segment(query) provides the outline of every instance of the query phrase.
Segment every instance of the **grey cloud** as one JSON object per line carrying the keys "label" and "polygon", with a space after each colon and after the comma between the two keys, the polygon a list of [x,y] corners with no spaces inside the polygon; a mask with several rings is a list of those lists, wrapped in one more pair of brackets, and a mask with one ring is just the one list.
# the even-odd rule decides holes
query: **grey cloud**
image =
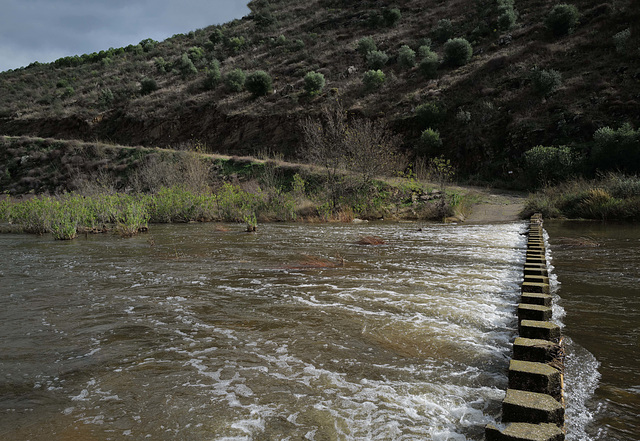
{"label": "grey cloud", "polygon": [[119,47],[137,43],[146,38],[162,40],[173,35],[242,17],[249,12],[246,0],[157,0],[55,0],[9,0],[0,14],[0,71],[26,65],[34,61],[49,62],[62,56],[94,52],[111,47]]}

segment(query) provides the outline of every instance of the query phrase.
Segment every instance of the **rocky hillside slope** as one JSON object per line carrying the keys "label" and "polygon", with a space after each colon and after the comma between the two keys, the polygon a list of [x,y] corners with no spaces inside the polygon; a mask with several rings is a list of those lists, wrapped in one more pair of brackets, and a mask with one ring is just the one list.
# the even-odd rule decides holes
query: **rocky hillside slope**
{"label": "rocky hillside slope", "polygon": [[[580,15],[568,33],[557,33],[546,24],[554,2],[547,0],[405,0],[387,1],[303,0],[258,0],[250,2],[251,14],[243,19],[174,36],[162,42],[147,40],[127,47],[62,59],[50,64],[37,64],[0,74],[0,134],[106,141],[121,144],[181,148],[187,146],[212,152],[246,154],[270,151],[296,157],[301,144],[300,120],[318,114],[321,106],[338,97],[354,116],[383,119],[403,140],[405,149],[412,155],[446,155],[465,173],[482,177],[517,176],[523,152],[537,145],[570,145],[587,153],[595,130],[606,125],[615,128],[626,122],[640,127],[640,2],[636,0],[571,0]],[[427,45],[444,61],[444,41],[460,36],[472,43],[473,55],[467,63],[441,62],[435,72],[425,74],[420,64]],[[236,93],[225,82],[226,76],[237,68],[247,73],[263,69],[274,79],[271,93],[257,98],[245,90]],[[366,90],[362,77],[373,65],[357,48],[362,37],[372,37],[378,51],[385,53],[389,60],[380,67],[386,79],[379,89]],[[320,94],[308,94],[303,85],[307,72],[320,72],[327,82]],[[427,126],[439,131],[442,143],[423,148],[419,136]],[[418,116],[415,109],[428,102],[435,105],[437,115]],[[416,52],[416,66],[406,62],[400,50],[404,44]],[[217,65],[223,78],[216,79]]]}

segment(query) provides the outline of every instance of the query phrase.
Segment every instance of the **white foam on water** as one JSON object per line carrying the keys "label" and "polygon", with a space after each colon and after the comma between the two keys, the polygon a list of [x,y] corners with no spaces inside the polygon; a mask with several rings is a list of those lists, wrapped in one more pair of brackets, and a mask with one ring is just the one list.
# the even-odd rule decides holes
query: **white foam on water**
{"label": "white foam on water", "polygon": [[565,386],[567,441],[597,441],[598,437],[591,437],[587,432],[587,427],[594,419],[596,411],[592,411],[588,405],[598,386],[600,375],[598,371],[600,364],[590,352],[573,342],[570,337],[564,337],[566,354],[565,361]]}

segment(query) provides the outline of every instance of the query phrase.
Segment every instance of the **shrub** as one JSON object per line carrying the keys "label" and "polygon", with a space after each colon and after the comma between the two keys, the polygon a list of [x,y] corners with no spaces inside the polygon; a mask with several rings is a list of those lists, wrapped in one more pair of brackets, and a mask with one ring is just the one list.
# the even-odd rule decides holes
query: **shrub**
{"label": "shrub", "polygon": [[399,49],[398,56],[398,63],[401,67],[406,68],[412,68],[416,63],[416,52],[406,45],[404,45]]}
{"label": "shrub", "polygon": [[109,88],[105,88],[100,91],[98,99],[98,104],[101,109],[106,109],[110,107],[114,100],[114,95],[111,89]]}
{"label": "shrub", "polygon": [[215,45],[222,42],[223,40],[223,33],[219,28],[215,28],[209,36],[209,41]]}
{"label": "shrub", "polygon": [[154,58],[154,64],[158,73],[165,73],[167,68],[167,64],[163,57]]}
{"label": "shrub", "polygon": [[177,63],[178,70],[184,79],[190,76],[196,75],[198,71],[187,53],[183,53],[180,59]]}
{"label": "shrub", "polygon": [[431,47],[431,43],[429,39],[426,40],[429,40],[428,44],[421,44],[418,49],[418,55],[420,58],[424,58],[432,52]]}
{"label": "shrub", "polygon": [[245,86],[248,91],[255,97],[267,95],[272,89],[272,78],[267,72],[260,70],[253,72],[246,77]]}
{"label": "shrub", "polygon": [[513,28],[515,24],[516,20],[516,13],[514,9],[514,0],[497,0],[498,23],[498,27],[502,30],[508,30]]}
{"label": "shrub", "polygon": [[387,63],[389,58],[384,51],[380,51],[375,50],[370,52],[366,55],[366,59],[368,67],[375,70],[380,69]]}
{"label": "shrub", "polygon": [[533,69],[530,76],[533,88],[535,93],[541,96],[548,96],[557,90],[562,84],[562,79],[561,75],[558,71],[551,69],[547,70],[541,69]]}
{"label": "shrub", "polygon": [[207,90],[213,90],[219,84],[221,77],[220,64],[217,60],[213,60],[210,64],[208,69],[203,83],[203,87]]}
{"label": "shrub", "polygon": [[613,36],[613,41],[616,48],[616,52],[620,54],[625,54],[628,50],[628,41],[630,37],[631,33],[630,28],[624,30],[617,33]]}
{"label": "shrub", "polygon": [[305,48],[305,44],[303,40],[301,39],[297,39],[295,40],[294,40],[290,47],[290,50],[294,52],[300,51],[304,49]]}
{"label": "shrub", "polygon": [[563,4],[556,4],[547,16],[545,23],[548,29],[556,36],[560,36],[568,34],[572,32],[578,21],[579,17],[579,13],[577,9],[574,5]]}
{"label": "shrub", "polygon": [[498,27],[502,30],[506,31],[511,29],[515,26],[516,20],[516,12],[512,9],[508,9],[510,10],[506,10],[499,15],[498,22]]}
{"label": "shrub", "polygon": [[313,95],[317,94],[321,92],[325,85],[325,79],[323,74],[316,72],[308,72],[304,78],[304,86],[305,90],[309,95]]}
{"label": "shrub", "polygon": [[609,127],[604,127],[597,130],[594,135],[594,145],[592,151],[592,159],[594,163],[594,168],[601,170],[615,170],[624,171],[632,173],[640,173],[640,130],[634,130],[630,124],[626,123],[616,130]]}
{"label": "shrub", "polygon": [[442,19],[438,21],[435,29],[433,31],[433,35],[435,40],[439,42],[445,42],[453,36],[453,27],[452,23],[450,19]]}
{"label": "shrub", "polygon": [[380,88],[385,82],[386,78],[385,74],[380,70],[370,70],[364,73],[363,79],[363,83],[367,91],[371,91]]}
{"label": "shrub", "polygon": [[432,78],[436,76],[436,73],[440,63],[437,53],[430,51],[428,51],[422,59],[419,66],[419,70],[425,78]]}
{"label": "shrub", "polygon": [[233,92],[241,92],[245,88],[246,75],[242,69],[237,68],[226,74],[224,78],[224,83],[227,89]]}
{"label": "shrub", "polygon": [[534,184],[547,184],[557,182],[564,181],[571,177],[576,170],[577,158],[568,146],[551,147],[539,145],[529,150],[524,154],[525,172]]}
{"label": "shrub", "polygon": [[363,37],[358,41],[357,46],[357,51],[365,58],[369,52],[377,50],[377,47],[372,37]]}
{"label": "shrub", "polygon": [[436,155],[440,150],[442,146],[442,141],[439,132],[430,128],[428,128],[421,133],[419,145],[417,151],[420,155],[431,156]]}
{"label": "shrub", "polygon": [[141,80],[141,86],[140,91],[141,95],[146,95],[151,93],[157,90],[158,86],[155,80],[156,79],[146,77]]}
{"label": "shrub", "polygon": [[385,9],[382,13],[383,20],[385,25],[389,27],[392,27],[397,25],[401,18],[401,13],[399,9],[395,8],[388,8],[390,9]]}
{"label": "shrub", "polygon": [[453,39],[449,39],[444,46],[444,61],[449,64],[455,66],[461,66],[467,64],[471,59],[473,51],[470,43],[465,38],[457,38]]}
{"label": "shrub", "polygon": [[204,51],[202,48],[194,46],[194,47],[189,48],[188,53],[189,58],[194,62],[196,62],[196,63],[201,60],[204,56]]}
{"label": "shrub", "polygon": [[244,47],[246,43],[245,37],[241,36],[239,37],[233,37],[226,41],[226,45],[232,52],[237,53],[241,51]]}
{"label": "shrub", "polygon": [[444,109],[438,103],[434,102],[429,102],[422,104],[415,109],[415,115],[421,127],[436,127],[438,123],[442,120],[445,114]]}

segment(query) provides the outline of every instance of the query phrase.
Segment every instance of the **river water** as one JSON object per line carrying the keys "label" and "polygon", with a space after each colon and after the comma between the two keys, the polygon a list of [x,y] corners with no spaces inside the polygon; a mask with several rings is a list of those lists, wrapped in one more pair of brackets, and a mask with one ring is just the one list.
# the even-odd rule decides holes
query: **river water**
{"label": "river water", "polygon": [[[217,231],[215,224],[153,225],[150,233],[129,239],[94,234],[65,243],[46,236],[0,235],[0,439],[13,440],[119,440],[123,439],[198,440],[482,440],[485,425],[499,418],[512,342],[516,331],[515,311],[524,260],[525,223],[450,226],[435,224],[376,223],[360,225],[266,224],[255,234],[243,233],[240,225],[228,225],[229,231]],[[590,377],[581,372],[565,380],[574,390],[570,411],[587,429],[575,429],[568,439],[594,439],[612,424],[602,418],[613,410],[595,390],[605,361],[593,358],[596,349],[575,332],[573,310],[563,319],[570,330],[572,367],[589,366]],[[561,297],[568,287],[561,259],[570,250],[558,248],[555,258]],[[619,382],[636,398],[638,378],[631,372]],[[357,245],[358,238],[367,235],[381,236],[386,244],[375,246]],[[568,298],[559,309],[572,310],[574,302]]]}
{"label": "river water", "polygon": [[565,221],[545,223],[553,259],[554,272],[558,282],[559,303],[566,313],[562,319],[568,344],[567,377],[572,380],[567,384],[567,397],[574,405],[568,407],[567,424],[575,439],[593,440],[640,440],[640,226],[629,224]]}

